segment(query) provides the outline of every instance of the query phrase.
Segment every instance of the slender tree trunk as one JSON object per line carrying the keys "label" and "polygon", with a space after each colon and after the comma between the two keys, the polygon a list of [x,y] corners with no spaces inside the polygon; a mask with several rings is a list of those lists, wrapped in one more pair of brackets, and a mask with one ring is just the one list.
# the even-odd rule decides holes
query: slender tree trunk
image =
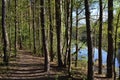
{"label": "slender tree trunk", "polygon": [[65,5],[64,9],[65,15],[64,13],[65,19],[65,37],[66,49],[64,62],[64,66],[66,67],[67,65],[68,53],[68,23],[69,11],[69,5],[68,0],[66,1],[64,0],[64,5]]}
{"label": "slender tree trunk", "polygon": [[40,17],[39,15],[38,22],[38,27],[39,25],[38,30],[38,47],[40,53],[41,45],[41,41],[40,28]]}
{"label": "slender tree trunk", "polygon": [[[9,31],[8,37],[9,39],[9,50],[10,52],[12,47],[11,40],[12,42],[11,37],[11,23],[8,23]],[[11,5],[10,7],[11,1],[9,0],[8,3],[8,8],[7,6],[8,10],[9,13],[10,9]],[[9,19],[7,20],[10,20],[10,17],[8,17]]]}
{"label": "slender tree trunk", "polygon": [[38,47],[39,51],[38,54],[40,51],[42,54],[40,54],[41,57],[42,55],[43,54],[42,51],[41,51],[42,47],[41,36],[40,32],[41,34],[41,26],[40,28],[41,24],[40,20],[41,22],[40,17],[40,16],[39,14],[39,17],[38,21],[39,19],[38,27],[39,25],[38,30],[38,38],[39,36],[38,41],[39,41],[38,44],[39,46]]}
{"label": "slender tree trunk", "polygon": [[29,6],[30,4],[29,11],[29,46],[30,50],[32,48],[31,45],[32,47],[31,38],[31,33],[32,21],[31,17],[32,15],[32,6],[30,2]]}
{"label": "slender tree trunk", "polygon": [[[40,21],[40,14],[38,14],[38,20],[35,22],[37,22],[37,26],[39,27],[36,27],[37,29],[36,28],[37,32],[37,38],[36,36],[37,39],[35,40],[39,41],[37,43],[38,47],[37,52],[40,53],[41,51],[41,33],[40,35],[41,31],[41,27],[39,26],[41,26]],[[40,8],[39,10],[36,11],[40,12]],[[39,5],[38,5],[39,7],[41,6]],[[42,55],[40,54],[39,54],[40,56]],[[39,3],[40,5],[40,0]],[[37,3],[36,2],[36,4],[37,4]]]}
{"label": "slender tree trunk", "polygon": [[[22,50],[22,40],[21,31],[21,27],[20,26],[21,20],[19,18],[18,23],[18,39],[19,49]],[[21,16],[21,13],[20,14]]]}
{"label": "slender tree trunk", "polygon": [[[23,49],[22,42],[22,29],[20,27],[21,25],[19,27],[19,49]],[[22,23],[22,13],[20,11],[20,20],[18,24],[23,24]]]}
{"label": "slender tree trunk", "polygon": [[[115,71],[116,67],[115,64],[116,58],[117,46],[117,38],[118,28],[120,15],[120,10],[117,17],[116,29],[115,32],[115,46],[114,44],[115,48],[115,49],[114,53],[115,51],[114,56],[114,80],[116,80],[116,69]],[[119,53],[118,52],[118,54],[119,54]],[[119,73],[120,75],[120,72]],[[120,80],[120,77],[119,78]]]}
{"label": "slender tree trunk", "polygon": [[102,0],[99,0],[100,13],[99,21],[100,19],[99,24],[99,66],[98,70],[99,68],[98,73],[101,74],[102,74],[102,24],[103,20],[102,22],[103,16],[102,18],[103,13],[102,8]]}
{"label": "slender tree trunk", "polygon": [[29,5],[28,3],[29,7],[28,11],[29,21],[28,19],[29,23],[28,21],[29,29],[29,47],[31,50],[31,5],[29,1]]}
{"label": "slender tree trunk", "polygon": [[35,0],[33,0],[32,5],[32,22],[33,34],[33,53],[36,54],[36,39],[35,26]]}
{"label": "slender tree trunk", "polygon": [[113,69],[112,65],[113,67],[113,36],[112,38],[113,30],[113,0],[108,0],[108,49],[107,62],[107,76],[108,78],[112,78]]}
{"label": "slender tree trunk", "polygon": [[[119,58],[120,54],[120,42],[118,42],[118,49],[117,60],[118,58],[119,68],[118,66],[119,70],[119,75],[118,73],[119,76],[119,80],[120,78],[120,56]],[[118,38],[120,38],[120,34],[118,34]]]}
{"label": "slender tree trunk", "polygon": [[45,27],[44,14],[44,0],[40,0],[40,4],[41,8],[40,7],[41,11],[40,13],[41,19],[41,29],[42,27],[41,31],[42,37],[43,48],[44,52],[43,50],[45,59],[44,62],[45,60],[45,64],[44,68],[45,66],[44,70],[48,72],[50,69],[50,65],[49,54],[47,46],[47,43],[45,35]]}
{"label": "slender tree trunk", "polygon": [[85,0],[85,8],[86,22],[87,35],[87,39],[88,53],[88,68],[87,79],[89,80],[93,80],[94,79],[93,74],[94,76],[93,71],[93,58],[92,45],[91,35],[91,31],[90,27],[91,29],[90,22],[90,16],[89,5],[88,0]]}
{"label": "slender tree trunk", "polygon": [[4,44],[3,45],[4,56],[3,57],[3,63],[4,61],[5,65],[8,65],[8,60],[9,62],[8,58],[9,48],[9,43],[8,36],[7,32],[5,18],[6,20],[6,1],[4,0],[2,0],[2,35]]}
{"label": "slender tree trunk", "polygon": [[8,26],[9,26],[9,36],[8,34],[9,38],[9,49],[11,52],[12,46],[11,41],[12,43],[11,38],[11,27],[10,22]]}
{"label": "slender tree trunk", "polygon": [[61,43],[61,13],[60,4],[60,0],[55,0],[55,9],[56,13],[55,11],[56,15],[56,27],[57,41],[57,48],[58,62],[58,67],[62,67],[63,65],[62,59],[62,55],[61,52],[62,54]]}
{"label": "slender tree trunk", "polygon": [[[20,14],[22,14],[20,10],[18,20],[17,24],[18,22],[18,32],[17,30],[18,34],[18,40],[17,41],[19,45],[19,49],[22,50],[22,38],[21,33],[22,35],[21,30],[21,26],[22,22],[21,24],[22,15]],[[21,8],[21,5],[20,6]]]}
{"label": "slender tree trunk", "polygon": [[78,7],[76,7],[76,56],[75,63],[75,67],[77,67],[78,63]]}
{"label": "slender tree trunk", "polygon": [[14,19],[15,27],[15,39],[14,44],[15,54],[15,58],[17,54],[17,0],[15,0],[15,15]]}
{"label": "slender tree trunk", "polygon": [[69,33],[70,40],[69,45],[68,58],[68,66],[69,76],[71,76],[71,46],[72,34],[72,17],[73,5],[73,0],[70,0],[70,27],[69,31],[70,35]]}
{"label": "slender tree trunk", "polygon": [[120,64],[119,66],[119,80],[120,78]]}
{"label": "slender tree trunk", "polygon": [[51,11],[51,0],[48,0],[48,4],[49,12],[49,20],[50,32],[49,31],[50,35],[50,61],[54,62],[53,61],[53,56],[54,58],[53,51],[53,29],[52,24]]}

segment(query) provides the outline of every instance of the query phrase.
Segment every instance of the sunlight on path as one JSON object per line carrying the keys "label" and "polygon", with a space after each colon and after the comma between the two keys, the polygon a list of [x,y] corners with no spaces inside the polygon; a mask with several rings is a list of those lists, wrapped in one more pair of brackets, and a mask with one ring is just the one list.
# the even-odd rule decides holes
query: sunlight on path
{"label": "sunlight on path", "polygon": [[43,78],[46,74],[47,75],[43,70],[44,70],[43,65],[44,59],[40,57],[37,57],[33,56],[30,54],[26,52],[26,53],[24,52],[23,54],[23,51],[20,51],[17,56],[16,60],[10,61],[10,64],[7,71],[4,73],[2,77],[0,77],[0,79],[4,80],[8,79],[6,80],[16,80],[14,79],[19,80],[41,80],[39,79],[43,80],[41,79],[47,80]]}

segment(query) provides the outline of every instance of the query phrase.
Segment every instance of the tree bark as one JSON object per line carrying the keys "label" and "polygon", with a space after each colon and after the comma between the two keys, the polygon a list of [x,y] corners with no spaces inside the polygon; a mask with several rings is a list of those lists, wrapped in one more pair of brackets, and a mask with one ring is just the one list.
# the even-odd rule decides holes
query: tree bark
{"label": "tree bark", "polygon": [[[21,24],[23,23],[22,19],[23,13],[22,15],[22,11],[19,12],[18,25],[18,39],[19,49],[22,50],[23,48],[23,42],[22,44],[23,40],[22,33],[22,28]],[[21,5],[20,6],[21,8]]]}
{"label": "tree bark", "polygon": [[72,35],[72,17],[73,5],[73,0],[70,0],[70,24],[69,28],[70,26],[69,31],[69,41],[70,39],[69,45],[68,58],[68,68],[69,76],[71,76],[71,47]]}
{"label": "tree bark", "polygon": [[[8,36],[9,42],[9,50],[10,52],[12,47],[11,40],[12,42],[11,37],[11,23],[8,23],[9,32]],[[11,5],[10,7],[11,1],[9,0],[8,3],[8,7],[7,8],[9,13],[10,9]],[[10,19],[9,15],[8,17],[7,15],[8,19],[9,21]]]}
{"label": "tree bark", "polygon": [[61,43],[61,13],[60,4],[60,0],[55,0],[55,9],[56,13],[55,11],[56,15],[56,27],[57,41],[57,49],[58,63],[58,67],[62,67],[63,65],[62,59],[62,55],[61,52],[62,54]]}
{"label": "tree bark", "polygon": [[33,34],[33,53],[36,54],[36,39],[35,26],[35,0],[33,0],[32,5],[32,22]]}
{"label": "tree bark", "polygon": [[68,25],[69,21],[68,22],[69,18],[69,0],[65,1],[64,0],[65,8],[64,12],[65,10],[65,16],[64,14],[65,18],[65,37],[66,49],[64,63],[65,68],[67,66],[68,54],[68,45],[69,47],[68,43],[69,45],[68,40],[69,36],[68,35],[69,23]]}
{"label": "tree bark", "polygon": [[[115,44],[114,45],[115,46],[115,50],[114,51],[115,53],[114,53],[114,80],[116,80],[116,66],[115,66],[115,63],[116,63],[116,52],[117,52],[117,36],[118,36],[117,34],[118,34],[118,27],[119,27],[118,25],[119,25],[119,18],[120,18],[120,10],[117,17],[116,29],[115,29]],[[120,79],[120,70],[119,70],[119,79]],[[118,49],[120,48],[118,47]],[[118,53],[119,54],[119,53]],[[120,68],[119,69],[120,69]]]}
{"label": "tree bark", "polygon": [[94,79],[93,74],[94,76],[93,71],[93,57],[92,44],[91,35],[91,31],[90,27],[91,29],[90,22],[90,16],[89,5],[88,0],[84,0],[85,8],[86,22],[87,35],[87,39],[88,53],[88,68],[87,79],[89,80],[93,80]]}
{"label": "tree bark", "polygon": [[15,0],[15,15],[14,19],[15,29],[15,35],[14,48],[15,56],[16,58],[17,52],[17,0]]}
{"label": "tree bark", "polygon": [[9,43],[8,36],[7,32],[5,18],[6,20],[6,1],[4,0],[2,0],[2,35],[4,44],[3,45],[4,56],[3,57],[3,63],[4,61],[5,65],[8,65],[8,61],[10,60],[8,60],[9,48]]}
{"label": "tree bark", "polygon": [[113,68],[112,70],[113,66],[112,68],[113,64],[113,36],[112,38],[113,32],[113,0],[108,0],[108,49],[107,62],[107,76],[108,78],[112,78]]}
{"label": "tree bark", "polygon": [[99,0],[100,13],[99,21],[100,19],[99,24],[99,60],[98,58],[99,62],[98,67],[99,65],[98,72],[100,74],[102,74],[102,25],[103,19],[102,21],[103,16],[102,18],[103,13],[102,8],[102,0]]}
{"label": "tree bark", "polygon": [[40,13],[41,19],[41,26],[42,30],[41,28],[42,40],[43,48],[44,56],[45,60],[44,61],[45,63],[44,68],[44,69],[47,73],[50,69],[50,65],[49,54],[47,46],[47,43],[45,35],[45,27],[44,14],[44,0],[40,0],[40,5],[41,9],[40,7],[41,11]]}
{"label": "tree bark", "polygon": [[53,28],[52,24],[51,11],[51,0],[48,0],[49,13],[49,20],[50,32],[49,31],[50,35],[49,33],[50,37],[50,61],[53,62],[54,55],[53,54]]}
{"label": "tree bark", "polygon": [[76,56],[75,63],[75,67],[79,66],[78,65],[78,7],[76,7]]}
{"label": "tree bark", "polygon": [[31,45],[32,47],[31,38],[31,34],[32,30],[31,32],[32,24],[32,5],[30,1],[30,3],[29,6],[30,4],[29,11],[29,46],[30,50],[32,48]]}

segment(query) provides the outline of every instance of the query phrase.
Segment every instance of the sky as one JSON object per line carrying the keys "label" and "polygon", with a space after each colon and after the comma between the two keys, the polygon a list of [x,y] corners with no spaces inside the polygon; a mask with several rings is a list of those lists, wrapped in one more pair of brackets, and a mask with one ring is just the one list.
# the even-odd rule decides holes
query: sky
{"label": "sky", "polygon": [[[91,15],[91,22],[94,22],[99,19],[99,3],[97,2],[93,4],[90,5],[90,15]],[[108,19],[108,11],[107,8],[106,8],[103,10],[103,22],[105,22]],[[86,23],[85,19],[83,19],[79,21],[79,26],[81,26],[84,25]],[[79,18],[82,18],[85,17],[85,10],[79,15]],[[116,8],[119,8],[120,5],[119,4],[117,5],[117,2],[116,1],[114,2],[114,7],[116,9]],[[73,16],[75,18],[76,14],[75,12],[73,12]],[[106,5],[106,7],[107,7],[107,3],[103,4],[103,8]],[[116,10],[115,9],[113,13],[116,14]],[[75,21],[73,22],[74,26],[76,22]],[[74,19],[75,20],[75,19]]]}

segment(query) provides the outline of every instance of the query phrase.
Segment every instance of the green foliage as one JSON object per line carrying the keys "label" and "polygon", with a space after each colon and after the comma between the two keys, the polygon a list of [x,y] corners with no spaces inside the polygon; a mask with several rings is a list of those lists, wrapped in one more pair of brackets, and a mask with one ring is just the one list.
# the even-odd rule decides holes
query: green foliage
{"label": "green foliage", "polygon": [[79,60],[78,63],[78,67],[74,67],[74,62],[73,60],[72,67],[72,72],[71,72],[73,77],[76,78],[82,79],[86,80],[87,76],[86,77],[87,65],[87,60]]}
{"label": "green foliage", "polygon": [[58,77],[60,76],[56,75],[55,78],[55,80],[58,80]]}

